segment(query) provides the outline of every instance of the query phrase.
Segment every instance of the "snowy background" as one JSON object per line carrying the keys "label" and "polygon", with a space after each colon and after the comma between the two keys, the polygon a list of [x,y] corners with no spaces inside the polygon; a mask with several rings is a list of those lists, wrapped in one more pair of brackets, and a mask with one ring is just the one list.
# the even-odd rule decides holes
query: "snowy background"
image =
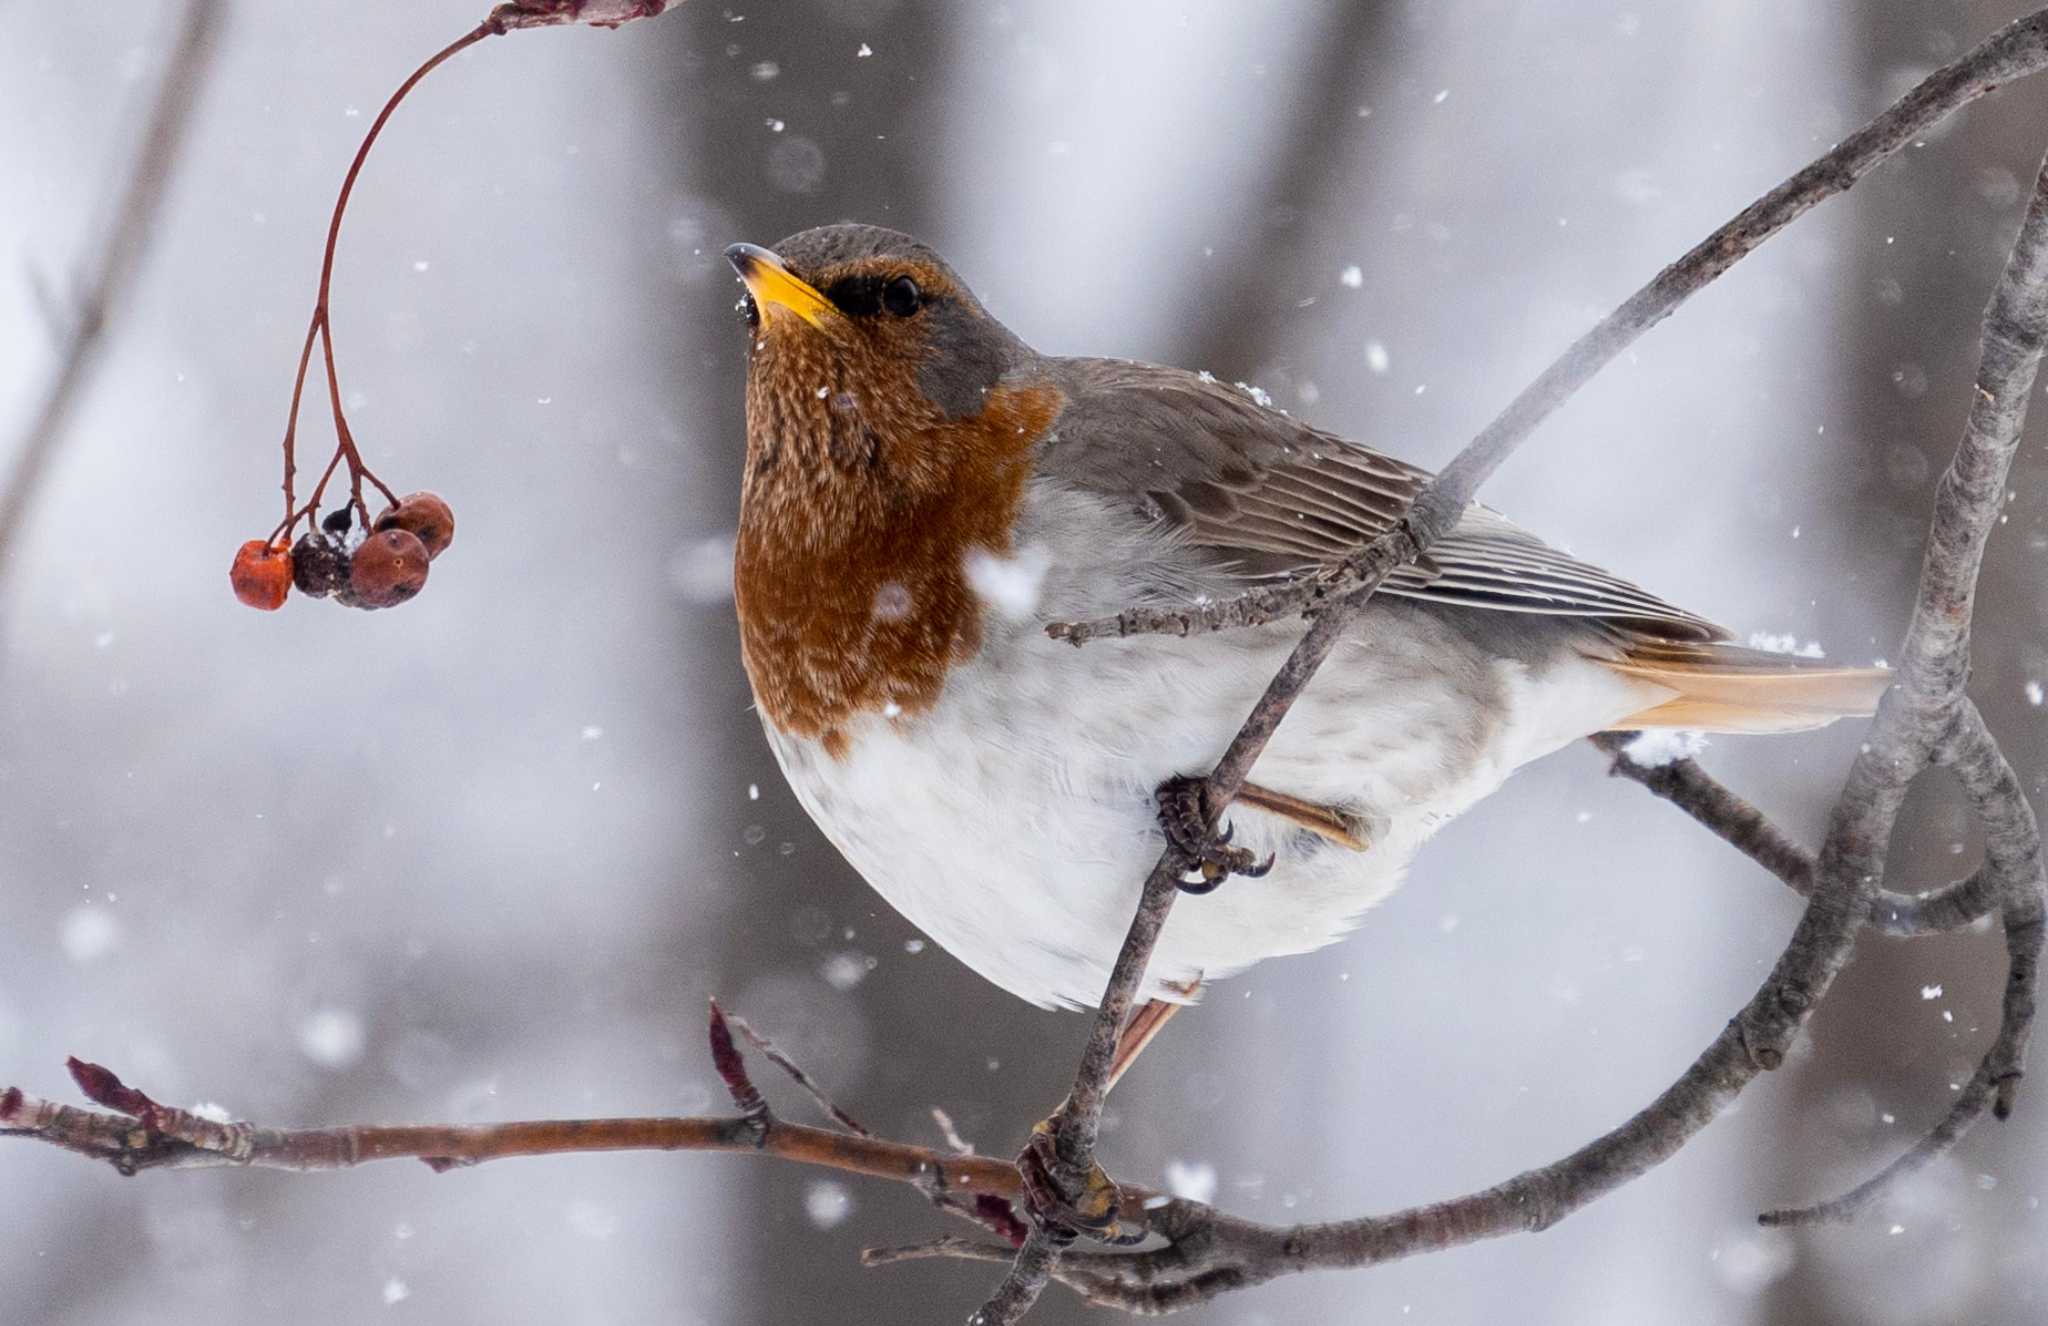
{"label": "snowy background", "polygon": [[[714,991],[782,1041],[862,1119],[931,1142],[935,1104],[986,1150],[1008,1153],[1065,1084],[1086,1023],[1021,1006],[922,942],[841,864],[780,783],[747,705],[722,563],[736,508],[742,358],[723,246],[850,216],[909,228],[939,245],[1013,329],[1045,349],[1150,357],[1262,383],[1284,408],[1425,463],[1440,463],[1571,336],[1716,223],[2024,5],[1943,0],[1828,5],[1190,4],[697,3],[622,32],[548,31],[493,41],[456,59],[404,107],[365,176],[341,246],[334,328],[357,435],[388,480],[448,495],[462,532],[418,603],[371,617],[299,600],[274,618],[237,607],[222,575],[234,547],[275,520],[276,446],[333,190],[369,115],[414,62],[475,20],[482,0],[236,4],[163,225],[0,604],[0,1079],[66,1099],[65,1054],[103,1060],[155,1094],[277,1124],[701,1111],[721,1105],[700,1045],[703,998]],[[1447,832],[1351,941],[1238,978],[1173,1028],[1116,1096],[1107,1163],[1270,1220],[1339,1217],[1459,1193],[1553,1158],[1625,1117],[1676,1074],[1755,986],[1797,915],[1790,894],[1577,748],[1532,769]],[[2048,83],[1983,102],[1744,264],[1602,376],[1490,485],[1488,500],[1555,539],[1700,611],[1864,662],[1896,647],[1933,482],[1961,425],[1981,309],[2043,145]],[[401,1163],[330,1177],[217,1172],[126,1181],[53,1150],[0,1146],[0,1315],[20,1323],[752,1323],[957,1320],[993,1280],[989,1268],[934,1263],[862,1272],[856,1250],[951,1228],[911,1192],[742,1158],[648,1155],[513,1162],[440,1177]],[[1360,1273],[1291,1279],[1192,1314],[1197,1322],[2015,1321],[2048,1298],[2048,1090],[1856,1229],[1763,1233],[1757,1209],[1831,1194],[1887,1161],[1941,1111],[1985,1042],[2003,967],[1996,935],[1864,947],[1793,1063],[1665,1168],[1550,1231]],[[60,288],[133,148],[176,5],[12,6],[0,70],[0,447],[17,433],[53,360],[32,274]],[[1990,563],[1974,690],[2033,791],[2048,768],[2044,602],[2048,489],[2032,443]],[[1717,741],[1705,761],[1810,839],[1858,738],[1849,724],[1811,737]],[[1950,788],[1920,794],[1898,848],[1906,881],[1964,873],[1977,847]],[[1055,1289],[1034,1321],[1102,1321]]]}

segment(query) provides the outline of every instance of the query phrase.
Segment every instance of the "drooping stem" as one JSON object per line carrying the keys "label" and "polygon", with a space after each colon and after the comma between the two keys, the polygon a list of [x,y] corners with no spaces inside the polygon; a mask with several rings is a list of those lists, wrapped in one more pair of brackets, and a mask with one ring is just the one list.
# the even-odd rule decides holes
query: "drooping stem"
{"label": "drooping stem", "polygon": [[329,222],[315,302],[293,384],[289,416],[282,443],[284,478],[284,518],[271,540],[287,537],[297,520],[313,516],[318,499],[301,509],[295,504],[296,430],[315,338],[321,343],[337,442],[337,456],[349,464],[352,504],[366,526],[369,517],[360,492],[365,478],[395,504],[396,496],[364,464],[345,419],[335,362],[331,321],[331,287],[339,234],[351,195],[369,154],[384,127],[403,100],[432,71],[459,52],[481,40],[508,30],[501,22],[489,18],[424,61],[391,94],[367,130],[345,174]]}

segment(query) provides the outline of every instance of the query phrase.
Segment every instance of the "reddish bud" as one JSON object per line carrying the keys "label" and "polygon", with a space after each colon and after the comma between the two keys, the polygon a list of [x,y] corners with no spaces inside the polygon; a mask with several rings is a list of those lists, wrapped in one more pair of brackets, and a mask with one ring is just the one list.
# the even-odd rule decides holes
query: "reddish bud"
{"label": "reddish bud", "polygon": [[144,1093],[126,1085],[116,1074],[100,1065],[70,1057],[66,1062],[67,1070],[84,1095],[96,1104],[143,1120],[147,1126],[153,1126],[160,1107]]}
{"label": "reddish bud", "polygon": [[401,529],[413,533],[423,544],[430,559],[438,557],[452,542],[455,526],[452,510],[444,499],[428,490],[404,496],[395,506],[388,507],[377,517],[373,527],[376,531]]}
{"label": "reddish bud", "polygon": [[351,559],[350,588],[362,607],[373,609],[392,607],[410,600],[423,588],[428,576],[428,555],[422,540],[404,529],[387,529],[371,534],[355,551]]}
{"label": "reddish bud", "polygon": [[237,600],[258,610],[273,611],[283,606],[293,581],[292,555],[286,546],[259,539],[246,542],[238,550],[231,567],[231,584]]}

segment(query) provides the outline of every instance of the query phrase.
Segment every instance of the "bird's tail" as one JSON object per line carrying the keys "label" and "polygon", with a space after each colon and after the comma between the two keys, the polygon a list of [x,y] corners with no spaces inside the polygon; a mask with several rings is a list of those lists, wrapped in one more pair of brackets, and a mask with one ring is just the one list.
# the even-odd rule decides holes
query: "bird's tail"
{"label": "bird's tail", "polygon": [[1661,687],[1672,695],[1614,723],[1610,729],[1675,728],[1734,733],[1782,733],[1821,727],[1839,718],[1871,714],[1892,678],[1889,669],[1849,667],[1821,660],[1748,648],[1723,641],[1691,642],[1631,639],[1622,655],[1597,660],[1623,675]]}

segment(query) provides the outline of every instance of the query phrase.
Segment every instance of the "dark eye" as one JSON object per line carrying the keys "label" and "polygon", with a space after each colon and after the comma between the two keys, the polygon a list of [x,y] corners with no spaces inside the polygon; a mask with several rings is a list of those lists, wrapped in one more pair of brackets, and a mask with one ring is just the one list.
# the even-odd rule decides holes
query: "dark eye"
{"label": "dark eye", "polygon": [[882,292],[882,305],[890,314],[901,317],[908,317],[917,313],[921,307],[922,297],[918,285],[909,276],[898,276],[887,283]]}

